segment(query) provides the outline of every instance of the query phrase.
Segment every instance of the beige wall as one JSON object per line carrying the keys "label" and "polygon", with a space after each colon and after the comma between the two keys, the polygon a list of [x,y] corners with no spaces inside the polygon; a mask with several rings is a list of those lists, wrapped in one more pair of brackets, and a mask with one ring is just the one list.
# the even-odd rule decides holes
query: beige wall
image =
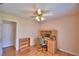
{"label": "beige wall", "polygon": [[23,20],[19,20],[18,23],[18,35],[19,33],[18,37],[22,38],[21,37],[23,38],[28,37],[30,37],[31,40],[30,41],[31,44],[29,45],[34,45],[34,39],[36,38],[38,30],[39,26],[38,28],[38,23],[37,23],[32,20],[27,19],[25,20],[21,19]]}
{"label": "beige wall", "polygon": [[[78,17],[78,44],[76,45],[79,45],[79,14]],[[78,46],[78,50],[79,52],[79,48]]]}
{"label": "beige wall", "polygon": [[[79,38],[78,33],[79,29],[78,31],[79,27],[78,28],[79,23],[78,21],[79,21],[78,15],[74,15],[70,16],[67,16],[62,18],[54,19],[43,22],[40,30],[44,29],[43,30],[45,29],[46,30],[50,29],[48,30],[53,29],[51,30],[56,29],[58,31],[57,40],[57,45],[58,49],[60,49],[64,51],[76,54],[79,54],[79,45],[78,47],[79,43],[77,42],[79,42]],[[77,44],[77,43],[78,43],[78,44]]]}

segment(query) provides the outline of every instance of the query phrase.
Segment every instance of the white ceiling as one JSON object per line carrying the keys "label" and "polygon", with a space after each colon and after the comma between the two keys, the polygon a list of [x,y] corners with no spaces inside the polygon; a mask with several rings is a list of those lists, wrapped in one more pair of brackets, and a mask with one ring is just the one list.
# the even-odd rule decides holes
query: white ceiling
{"label": "white ceiling", "polygon": [[[52,16],[48,16],[44,18],[47,19],[58,17],[64,15],[65,15],[71,12],[76,8],[77,4],[73,3],[42,3],[40,4],[36,4],[36,6],[44,11],[45,9],[45,11],[48,10],[49,12],[47,13],[52,13]],[[6,12],[10,14],[15,15],[26,18],[27,20],[27,18],[32,19],[30,16],[31,16],[30,13],[32,14],[33,3],[5,3],[2,5],[0,5],[0,11]]]}

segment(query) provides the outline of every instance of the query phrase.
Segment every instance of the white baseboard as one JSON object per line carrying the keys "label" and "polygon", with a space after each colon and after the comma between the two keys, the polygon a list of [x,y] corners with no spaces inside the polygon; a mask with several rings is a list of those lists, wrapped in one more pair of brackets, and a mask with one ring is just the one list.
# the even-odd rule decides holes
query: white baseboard
{"label": "white baseboard", "polygon": [[62,49],[59,48],[59,50],[70,54],[77,56],[79,56],[79,55],[70,51],[69,51]]}

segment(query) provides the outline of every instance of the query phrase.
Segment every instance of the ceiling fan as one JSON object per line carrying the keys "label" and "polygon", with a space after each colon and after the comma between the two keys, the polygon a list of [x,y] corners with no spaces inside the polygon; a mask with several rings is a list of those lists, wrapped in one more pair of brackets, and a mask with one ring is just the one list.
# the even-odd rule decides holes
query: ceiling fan
{"label": "ceiling fan", "polygon": [[[42,21],[45,20],[45,17],[54,15],[51,13],[50,14],[50,9],[48,10],[43,10],[36,5],[34,4],[33,3],[32,8],[30,12],[28,11],[24,11],[24,13],[28,13],[28,15],[34,18],[38,21]],[[30,15],[30,13],[31,13],[31,14]]]}

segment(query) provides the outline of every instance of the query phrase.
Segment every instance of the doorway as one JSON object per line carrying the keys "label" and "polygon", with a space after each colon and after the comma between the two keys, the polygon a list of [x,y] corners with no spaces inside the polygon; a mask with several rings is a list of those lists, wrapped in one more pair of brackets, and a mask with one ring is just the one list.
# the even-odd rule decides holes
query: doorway
{"label": "doorway", "polygon": [[[16,22],[7,21],[3,21],[2,36],[2,47],[3,49],[9,47],[14,46],[12,47],[16,48]],[[4,52],[3,51],[3,53],[4,53]]]}

